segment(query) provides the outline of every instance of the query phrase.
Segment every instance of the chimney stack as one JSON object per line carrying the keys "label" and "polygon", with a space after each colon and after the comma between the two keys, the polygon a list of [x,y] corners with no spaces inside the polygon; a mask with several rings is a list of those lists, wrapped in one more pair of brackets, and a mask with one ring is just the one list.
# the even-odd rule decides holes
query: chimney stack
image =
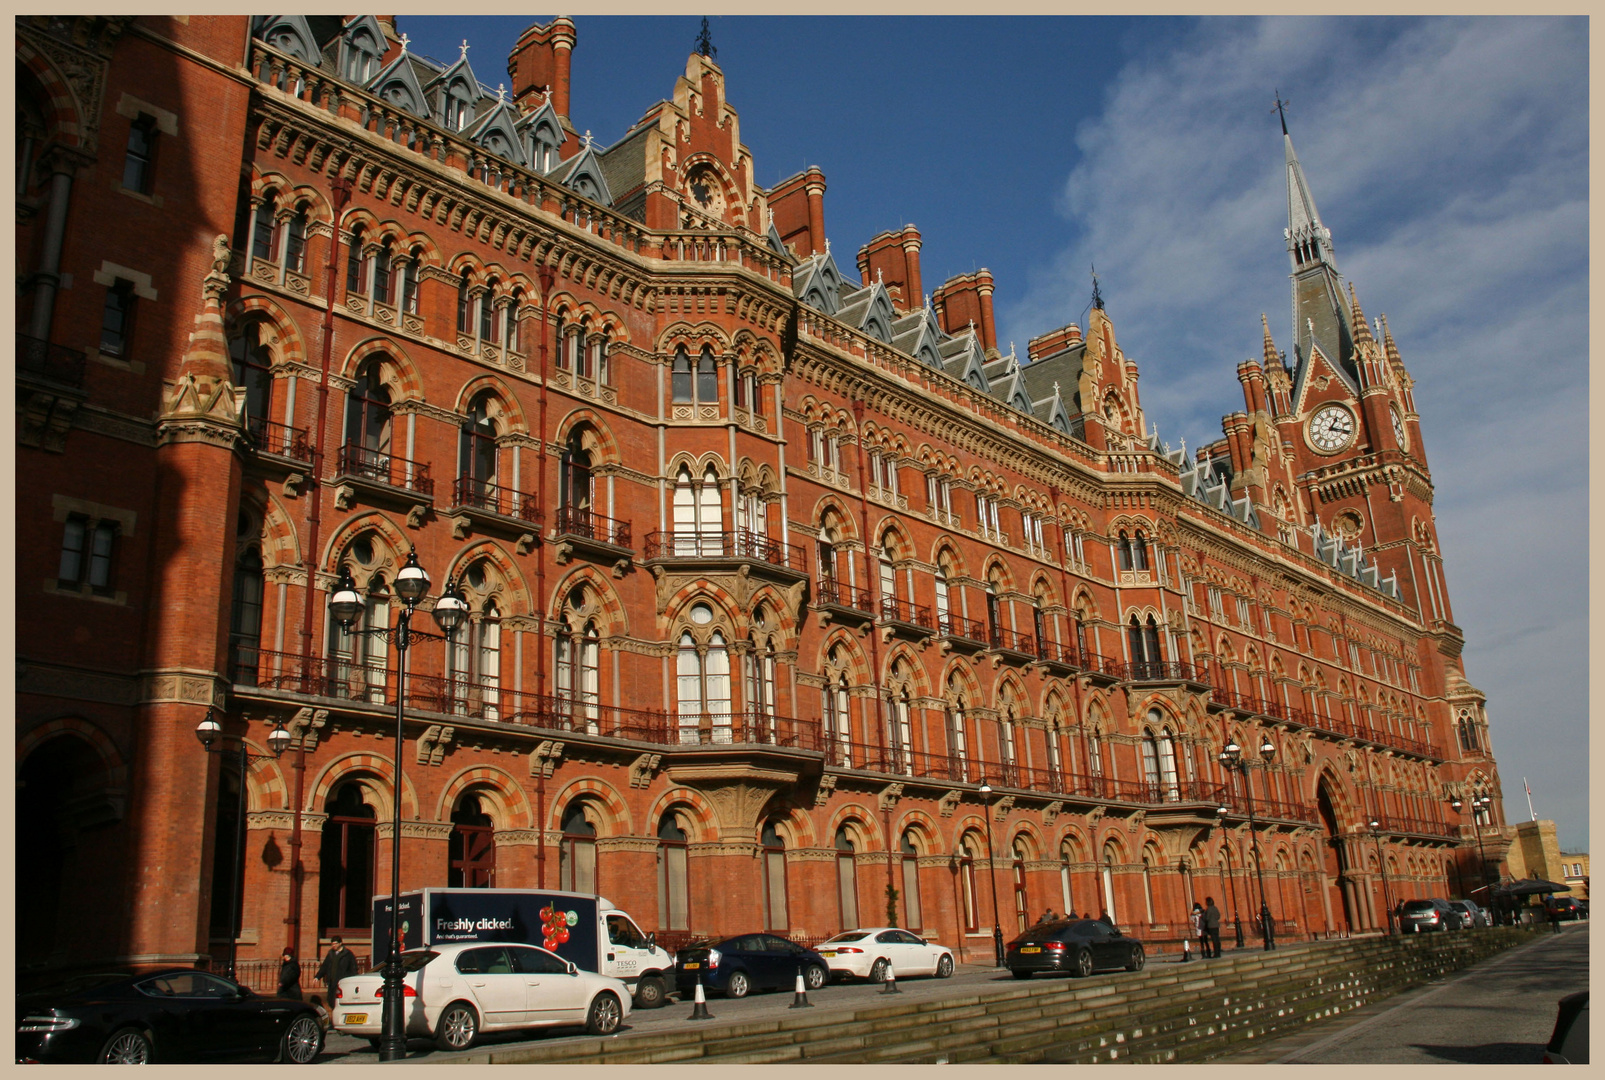
{"label": "chimney stack", "polygon": [[878,274],[896,308],[903,311],[914,311],[924,303],[919,264],[919,251],[922,242],[917,227],[910,223],[899,232],[885,231],[874,236],[858,253],[857,262],[864,285],[869,284]]}
{"label": "chimney stack", "polygon": [[825,238],[823,219],[823,195],[826,189],[825,176],[817,166],[809,166],[805,171],[780,182],[768,194],[768,204],[772,222],[782,241],[800,260],[825,250]]}
{"label": "chimney stack", "polygon": [[933,302],[940,313],[943,329],[950,334],[962,333],[973,321],[983,349],[990,358],[998,355],[992,302],[993,280],[989,270],[983,268],[973,273],[951,278],[933,294]]}
{"label": "chimney stack", "polygon": [[522,112],[532,111],[543,103],[546,90],[550,86],[553,108],[559,115],[565,117],[569,116],[571,56],[577,40],[574,23],[566,16],[558,16],[546,26],[532,25],[523,32],[515,45],[508,61],[512,98]]}

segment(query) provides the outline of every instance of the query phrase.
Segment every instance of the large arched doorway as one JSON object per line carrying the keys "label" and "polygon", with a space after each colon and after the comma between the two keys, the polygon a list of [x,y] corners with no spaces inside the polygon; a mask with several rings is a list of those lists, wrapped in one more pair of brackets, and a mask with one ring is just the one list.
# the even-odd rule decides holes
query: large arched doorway
{"label": "large arched doorway", "polygon": [[1317,807],[1325,833],[1323,846],[1323,910],[1329,927],[1337,928],[1336,916],[1341,912],[1343,930],[1352,933],[1356,925],[1356,914],[1351,907],[1351,897],[1345,885],[1349,868],[1347,861],[1347,851],[1333,801],[1324,778],[1317,788]]}
{"label": "large arched doorway", "polygon": [[16,963],[21,970],[70,952],[75,932],[62,910],[80,907],[73,899],[98,893],[104,886],[104,867],[97,865],[96,841],[85,832],[115,823],[121,815],[107,793],[108,777],[103,759],[85,739],[69,734],[50,737],[28,755],[17,775],[16,802]]}

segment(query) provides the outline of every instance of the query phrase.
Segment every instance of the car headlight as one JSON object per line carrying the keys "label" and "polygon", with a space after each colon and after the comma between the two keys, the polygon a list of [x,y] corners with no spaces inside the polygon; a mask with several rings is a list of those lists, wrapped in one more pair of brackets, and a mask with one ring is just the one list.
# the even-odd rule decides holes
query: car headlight
{"label": "car headlight", "polygon": [[80,1020],[75,1018],[48,1016],[30,1016],[22,1019],[18,1029],[19,1033],[49,1033],[70,1030],[80,1025]]}
{"label": "car headlight", "polygon": [[723,955],[716,949],[710,949],[708,953],[708,966],[710,969],[718,967]]}

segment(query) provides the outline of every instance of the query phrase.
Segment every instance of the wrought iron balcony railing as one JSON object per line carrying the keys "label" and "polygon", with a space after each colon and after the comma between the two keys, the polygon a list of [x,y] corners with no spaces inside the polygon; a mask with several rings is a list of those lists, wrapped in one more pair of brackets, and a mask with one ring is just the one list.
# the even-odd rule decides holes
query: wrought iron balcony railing
{"label": "wrought iron balcony railing", "polygon": [[557,509],[556,534],[575,537],[626,549],[633,548],[631,523],[614,519],[584,507],[564,506]]}
{"label": "wrought iron balcony railing", "polygon": [[453,481],[452,507],[472,508],[538,525],[543,519],[536,496],[462,474]]}
{"label": "wrought iron balcony railing", "polygon": [[349,443],[341,448],[338,463],[339,474],[418,493],[433,498],[434,488],[429,465],[394,456],[388,453]]}

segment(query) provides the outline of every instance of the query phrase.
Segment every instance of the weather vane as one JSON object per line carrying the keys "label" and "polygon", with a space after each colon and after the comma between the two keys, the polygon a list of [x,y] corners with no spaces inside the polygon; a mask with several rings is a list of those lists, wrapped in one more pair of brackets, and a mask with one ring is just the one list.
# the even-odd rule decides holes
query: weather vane
{"label": "weather vane", "polygon": [[1285,108],[1291,105],[1291,100],[1284,100],[1280,98],[1279,89],[1277,89],[1273,109],[1269,111],[1277,112],[1281,121],[1281,125],[1284,136],[1288,134],[1285,118]]}
{"label": "weather vane", "polygon": [[1091,274],[1093,282],[1092,305],[1095,309],[1104,310],[1104,304],[1100,289],[1099,280],[1095,269],[1095,265],[1092,265]]}
{"label": "weather vane", "polygon": [[711,59],[716,59],[717,51],[711,40],[711,32],[708,18],[704,16],[701,23],[701,29],[695,44],[696,51],[701,55]]}

